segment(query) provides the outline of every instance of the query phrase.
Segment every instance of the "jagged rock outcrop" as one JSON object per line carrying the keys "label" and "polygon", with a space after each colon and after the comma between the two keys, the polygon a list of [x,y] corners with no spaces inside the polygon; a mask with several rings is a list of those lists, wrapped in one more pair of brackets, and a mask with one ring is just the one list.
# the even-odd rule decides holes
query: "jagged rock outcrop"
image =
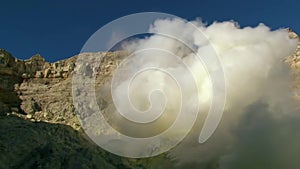
{"label": "jagged rock outcrop", "polygon": [[15,89],[22,81],[22,79],[20,75],[22,71],[26,67],[24,63],[12,57],[10,54],[3,50],[0,50],[0,102],[0,114],[4,114],[13,110],[18,110],[19,104],[20,106],[21,101],[15,91]]}
{"label": "jagged rock outcrop", "polygon": [[[0,98],[0,114],[4,115],[10,113],[17,114],[21,117],[30,118],[40,117],[40,120],[47,121],[47,117],[53,115],[51,120],[54,122],[59,120],[53,118],[60,118],[58,114],[54,115],[53,111],[60,112],[65,110],[61,107],[65,107],[72,111],[71,101],[68,96],[70,96],[70,89],[71,84],[64,84],[68,82],[62,79],[67,79],[74,68],[74,60],[77,58],[72,58],[64,61],[53,63],[48,63],[40,55],[36,55],[27,60],[21,60],[14,58],[7,52],[3,50],[0,50],[0,78],[1,82],[0,91],[1,89]],[[66,117],[71,119],[70,115],[64,114]],[[59,107],[58,109],[57,104],[60,103]],[[74,110],[73,113],[69,112],[70,114],[74,114]],[[45,116],[42,118],[39,116]]]}
{"label": "jagged rock outcrop", "polygon": [[[78,56],[71,57],[71,58],[53,63],[46,62],[40,55],[36,55],[27,60],[20,60],[13,57],[7,52],[4,50],[0,50],[0,79],[2,82],[0,86],[0,114],[5,115],[11,113],[23,118],[30,119],[33,121],[43,121],[53,123],[59,123],[69,125],[75,129],[79,129],[80,125],[77,119],[72,101],[72,74],[74,70],[76,60]],[[124,52],[113,52],[103,53],[99,52],[92,55],[98,55],[99,57],[105,55],[99,68],[102,77],[106,77],[111,75],[112,71],[116,66],[118,59],[117,58],[124,55]],[[80,56],[89,56],[89,53],[85,53]],[[86,69],[88,69],[88,65],[82,66]],[[104,80],[106,78],[101,78],[100,81]]]}
{"label": "jagged rock outcrop", "polygon": [[300,100],[300,39],[298,35],[290,29],[289,30],[289,37],[293,39],[297,39],[298,41],[297,49],[296,49],[295,53],[291,56],[287,57],[286,62],[290,65],[292,73],[293,79],[292,85],[294,90],[294,96],[295,98]]}

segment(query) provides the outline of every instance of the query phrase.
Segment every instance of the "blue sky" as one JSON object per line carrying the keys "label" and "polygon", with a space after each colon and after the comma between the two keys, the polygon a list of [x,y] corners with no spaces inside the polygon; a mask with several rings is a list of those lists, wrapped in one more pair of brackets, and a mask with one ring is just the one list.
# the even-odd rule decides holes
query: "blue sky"
{"label": "blue sky", "polygon": [[242,26],[255,26],[262,22],[274,29],[285,27],[291,27],[295,32],[300,32],[300,3],[295,0],[283,0],[265,1],[261,2],[258,0],[251,1],[233,0],[220,1],[214,0],[187,0],[183,1],[167,0],[155,0],[143,1],[139,0],[123,1],[116,1],[112,0],[108,1],[82,1],[77,0],[69,1],[61,1],[49,0],[37,1],[32,0],[22,1],[15,1],[1,1],[0,18],[0,47],[8,51],[18,58],[26,59],[37,53],[45,57],[47,61],[54,61],[73,56],[78,53],[85,42],[93,33],[107,23],[122,16],[138,12],[147,12],[152,11],[169,13],[190,20],[201,17],[203,21],[210,23],[214,21],[223,21],[232,20],[236,21]]}

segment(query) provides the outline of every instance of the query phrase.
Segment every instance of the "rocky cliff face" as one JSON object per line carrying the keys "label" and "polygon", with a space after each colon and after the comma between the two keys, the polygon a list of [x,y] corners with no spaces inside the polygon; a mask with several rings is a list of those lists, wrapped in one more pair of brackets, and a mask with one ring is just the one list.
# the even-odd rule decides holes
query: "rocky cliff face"
{"label": "rocky cliff face", "polygon": [[[64,60],[53,63],[46,62],[40,55],[36,55],[27,60],[20,60],[15,58],[10,54],[4,50],[0,50],[0,155],[0,169],[23,168],[47,168],[51,169],[56,168],[98,168],[102,169],[117,168],[159,168],[161,167],[170,168],[171,163],[167,163],[168,159],[165,155],[145,160],[137,160],[120,157],[109,153],[103,150],[91,142],[80,129],[80,124],[76,116],[72,99],[72,76],[75,66],[77,56]],[[121,57],[125,56],[125,52],[110,52],[108,53],[95,53],[100,56],[105,55],[99,70],[101,77],[96,82],[102,84],[107,78],[111,77],[112,72]],[[82,66],[89,74],[88,65]],[[90,56],[89,52],[80,55]],[[162,158],[165,165],[159,164]]]}
{"label": "rocky cliff face", "polygon": [[[29,119],[32,121],[42,121],[52,123],[57,123],[69,125],[75,129],[79,129],[80,126],[75,114],[74,107],[72,103],[72,83],[72,74],[74,70],[77,56],[64,60],[53,63],[46,62],[40,55],[36,55],[27,60],[20,60],[13,57],[7,52],[3,50],[0,50],[0,79],[2,83],[0,85],[0,115],[8,115],[13,114],[25,119]],[[98,53],[95,55],[105,55],[104,63],[100,69],[101,76],[105,77],[109,75],[116,66],[117,58],[122,56],[125,52],[115,52],[113,53]],[[82,55],[89,55],[89,53],[81,54]]]}
{"label": "rocky cliff face", "polygon": [[0,73],[1,85],[0,90],[2,91],[0,95],[0,103],[1,107],[0,112],[3,115],[12,113],[24,118],[40,121],[60,122],[64,121],[64,123],[74,127],[76,127],[75,122],[71,122],[74,117],[74,111],[72,107],[70,76],[74,67],[76,57],[53,63],[48,63],[40,55],[36,55],[27,60],[19,60],[13,57],[7,52],[3,50],[0,50]]}

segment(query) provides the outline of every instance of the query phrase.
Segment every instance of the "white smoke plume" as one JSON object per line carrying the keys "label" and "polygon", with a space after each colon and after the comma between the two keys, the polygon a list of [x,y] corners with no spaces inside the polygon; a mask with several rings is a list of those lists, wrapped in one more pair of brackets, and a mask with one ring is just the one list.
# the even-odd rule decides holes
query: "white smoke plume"
{"label": "white smoke plume", "polygon": [[[282,61],[288,56],[292,55],[296,49],[297,41],[289,38],[287,29],[272,30],[263,24],[253,27],[240,28],[237,22],[217,22],[207,25],[197,20],[192,22],[198,31],[185,21],[178,19],[165,19],[156,21],[149,29],[154,35],[143,39],[132,40],[122,45],[124,49],[135,54],[135,61],[132,65],[132,69],[140,65],[147,64],[159,66],[166,65],[165,68],[174,72],[184,81],[185,75],[182,70],[182,66],[177,65],[177,62],[159,52],[137,52],[147,49],[158,49],[169,52],[179,57],[187,66],[195,79],[198,92],[188,91],[191,98],[199,96],[202,114],[200,114],[196,124],[186,139],[169,152],[170,156],[178,161],[177,168],[216,168],[229,169],[248,168],[294,168],[300,153],[300,148],[293,149],[291,146],[299,147],[296,140],[289,143],[287,137],[299,140],[299,134],[295,135],[300,125],[295,118],[300,120],[298,104],[292,97],[291,81],[289,67]],[[175,82],[158,72],[150,72],[137,77],[131,87],[130,91],[139,93],[132,94],[130,99],[135,107],[144,110],[154,105],[161,105],[163,98],[169,98],[165,108],[167,115],[157,126],[169,125],[176,115],[174,108],[180,103],[178,88]],[[207,114],[202,112],[207,112],[212,98],[212,86],[209,74],[205,71],[204,67],[197,57],[209,58],[211,54],[207,49],[208,43],[212,45],[220,60],[224,70],[226,82],[226,103],[222,121],[213,136],[204,144],[198,144],[198,137]],[[175,39],[156,34],[164,34],[165,33],[181,36],[179,37],[189,44],[185,44]],[[165,95],[150,95],[154,98],[148,98],[147,94],[152,89],[164,91]],[[116,90],[120,93],[127,91],[126,85],[119,84]],[[146,58],[152,58],[157,59],[151,63]],[[212,69],[220,69],[212,63]],[[289,159],[285,154],[292,155]],[[126,104],[121,107],[126,109]],[[192,50],[186,46],[192,46]]]}

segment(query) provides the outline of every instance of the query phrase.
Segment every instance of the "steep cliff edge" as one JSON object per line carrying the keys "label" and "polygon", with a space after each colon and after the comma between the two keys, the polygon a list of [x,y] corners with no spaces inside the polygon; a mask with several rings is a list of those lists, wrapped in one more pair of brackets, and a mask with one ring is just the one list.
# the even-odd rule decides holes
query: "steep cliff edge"
{"label": "steep cliff edge", "polygon": [[[0,115],[8,115],[13,114],[25,119],[29,119],[32,121],[42,121],[52,123],[57,123],[69,125],[75,129],[81,128],[77,119],[72,101],[72,74],[75,67],[77,56],[64,60],[53,63],[46,62],[40,55],[36,55],[27,60],[20,60],[13,57],[9,53],[4,50],[0,50],[0,79],[2,83],[0,85]],[[102,76],[105,77],[111,73],[111,69],[115,67],[117,58],[125,54],[122,52],[110,52],[108,53],[96,53],[98,56],[105,55],[101,69]],[[89,55],[89,53],[79,54],[82,55]]]}

